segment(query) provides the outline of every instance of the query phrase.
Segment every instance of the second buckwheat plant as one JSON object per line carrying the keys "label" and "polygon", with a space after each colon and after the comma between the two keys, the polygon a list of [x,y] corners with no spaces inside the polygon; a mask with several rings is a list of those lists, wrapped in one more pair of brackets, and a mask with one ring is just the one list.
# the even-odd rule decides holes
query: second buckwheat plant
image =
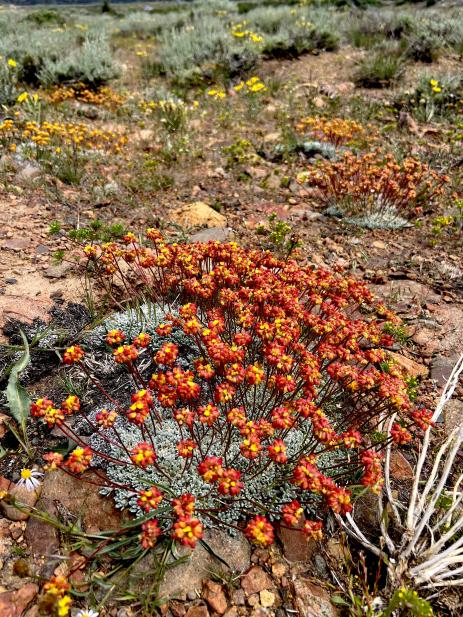
{"label": "second buckwheat plant", "polygon": [[[241,529],[253,544],[263,547],[273,543],[277,526],[301,527],[309,539],[322,537],[322,519],[328,509],[343,516],[351,510],[352,490],[382,490],[382,450],[392,441],[399,445],[410,441],[416,426],[426,429],[430,421],[429,412],[412,406],[402,374],[387,362],[385,348],[393,343],[384,326],[396,318],[377,302],[365,286],[350,277],[298,265],[294,260],[280,261],[269,253],[244,249],[233,243],[167,244],[157,230],[149,229],[146,242],[129,232],[121,243],[89,244],[83,248],[90,268],[113,297],[146,298],[157,311],[138,330],[133,321],[119,319],[122,326],[103,331],[104,349],[99,358],[84,342],[68,348],[62,357],[70,372],[86,377],[88,386],[105,402],[105,407],[71,393],[60,405],[44,398],[34,402],[31,413],[51,427],[56,425],[78,445],[67,457],[54,452],[45,455],[46,467],[84,478],[91,467],[118,505],[140,518],[140,541],[143,548],[152,548],[163,535],[193,549],[207,526]],[[110,379],[105,357],[128,380],[129,393]],[[387,438],[385,422],[395,414],[394,427]],[[84,425],[87,429],[85,441],[75,427]],[[98,365],[106,378],[96,377]]]}

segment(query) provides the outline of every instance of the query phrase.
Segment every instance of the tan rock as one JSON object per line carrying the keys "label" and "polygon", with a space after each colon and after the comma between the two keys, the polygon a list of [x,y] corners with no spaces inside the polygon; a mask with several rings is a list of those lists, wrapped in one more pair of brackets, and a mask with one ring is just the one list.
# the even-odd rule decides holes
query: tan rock
{"label": "tan rock", "polygon": [[[75,478],[59,470],[52,473],[45,475],[41,497],[38,507],[53,516],[57,516],[56,503],[60,504],[71,513],[82,518],[82,522],[85,529],[100,530],[102,531],[119,528],[121,524],[121,512],[115,509],[112,499],[101,496],[98,491],[98,486],[79,478]],[[90,481],[94,476],[94,472],[89,471],[85,475]],[[97,476],[96,481],[102,481]]]}
{"label": "tan rock", "polygon": [[267,590],[262,590],[259,595],[260,597],[260,604],[265,608],[269,608],[273,606],[275,604],[276,596],[275,594]]}
{"label": "tan rock", "polygon": [[414,361],[398,353],[394,352],[387,352],[390,359],[397,365],[404,370],[404,371],[408,376],[418,378],[426,378],[429,373],[429,369],[425,366]]}
{"label": "tan rock", "polygon": [[221,585],[213,581],[209,580],[205,582],[205,587],[203,592],[203,596],[206,601],[211,609],[220,615],[222,615],[227,611],[228,605],[226,598]]}
{"label": "tan rock", "polygon": [[248,595],[259,593],[260,591],[274,588],[274,583],[268,574],[259,566],[253,566],[245,576],[241,579],[241,586]]}
{"label": "tan rock", "polygon": [[190,607],[185,617],[209,617],[209,612],[206,606],[204,605],[198,605],[200,606]]}
{"label": "tan rock", "polygon": [[21,617],[28,606],[36,596],[39,590],[38,585],[32,583],[28,583],[18,590],[10,592],[0,593],[0,613],[1,617]]}
{"label": "tan rock", "polygon": [[413,469],[411,465],[401,452],[397,450],[393,450],[391,453],[390,462],[390,469],[391,475],[394,479],[399,480],[409,480],[413,479],[414,475]]}
{"label": "tan rock", "polygon": [[27,510],[35,505],[40,495],[41,489],[43,487],[39,486],[36,490],[27,490],[25,486],[12,485],[14,486],[8,490],[10,495],[18,505],[19,509],[15,504],[6,502],[6,500],[1,501],[0,504],[3,510],[5,517],[12,521],[24,521],[29,518],[30,514]]}
{"label": "tan rock", "polygon": [[337,611],[331,603],[329,593],[323,588],[303,578],[296,578],[294,582],[295,600],[295,606],[299,613],[300,617],[336,617]]}
{"label": "tan rock", "polygon": [[445,429],[448,435],[452,430],[458,427],[463,425],[463,401],[456,399],[452,399],[448,401],[444,409],[444,421]]}
{"label": "tan rock", "polygon": [[216,211],[207,204],[200,201],[186,204],[174,210],[171,214],[170,219],[174,222],[184,227],[206,226],[207,227],[226,227],[226,219],[223,215]]}

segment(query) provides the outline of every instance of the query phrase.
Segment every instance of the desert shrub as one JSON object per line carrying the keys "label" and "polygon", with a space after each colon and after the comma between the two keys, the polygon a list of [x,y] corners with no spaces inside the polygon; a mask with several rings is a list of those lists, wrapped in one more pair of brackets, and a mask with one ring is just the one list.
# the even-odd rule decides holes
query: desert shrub
{"label": "desert shrub", "polygon": [[246,39],[242,41],[233,37],[224,20],[216,17],[205,15],[202,17],[196,16],[188,26],[163,32],[159,38],[160,46],[158,64],[160,70],[168,76],[181,81],[200,80],[210,80],[238,76],[253,68],[257,64],[259,57],[259,52],[255,44]]}
{"label": "desert shrub", "polygon": [[399,40],[405,36],[413,32],[415,20],[413,16],[406,13],[395,10],[376,9],[359,12],[352,12],[347,18],[347,23],[345,27],[346,36],[349,41],[358,46],[370,46],[371,41],[380,41],[385,39]]}
{"label": "desert shrub", "polygon": [[[412,438],[409,429],[415,420],[426,426],[427,411],[413,408],[401,373],[388,363],[382,347],[391,345],[392,337],[383,330],[395,317],[375,301],[366,287],[352,278],[299,266],[294,260],[279,261],[269,253],[239,248],[236,244],[166,244],[157,230],[149,229],[145,246],[130,232],[121,243],[87,244],[83,249],[93,273],[120,303],[123,288],[131,299],[147,297],[148,305],[120,314],[81,343],[66,349],[63,358],[71,373],[68,383],[87,384],[88,396],[71,394],[60,407],[44,398],[32,405],[32,415],[42,419],[50,428],[57,424],[78,446],[65,458],[56,452],[45,455],[48,465],[78,475],[95,465],[104,467],[106,491],[115,495],[116,503],[143,518],[140,538],[143,548],[152,548],[161,532],[172,536],[179,543],[194,547],[205,526],[241,527],[252,542],[264,547],[274,540],[273,521],[288,526],[296,525],[305,511],[313,517],[303,525],[308,537],[320,537],[322,522],[312,518],[325,507],[343,515],[352,509],[349,485],[355,482],[379,492],[382,482],[380,457],[381,429],[386,418],[398,413],[394,433],[402,444]],[[77,416],[72,429],[69,415]]]}
{"label": "desert shrub", "polygon": [[146,12],[138,11],[130,13],[118,22],[117,27],[117,34],[124,36],[148,37],[156,35],[166,29],[179,28],[187,25],[190,18],[190,13],[186,11],[170,12],[163,14],[151,14],[147,15]]}
{"label": "desert shrub", "polygon": [[460,54],[463,53],[463,23],[461,17],[461,11],[456,10],[445,13],[439,11],[431,12],[423,19],[418,22],[416,31],[418,35],[425,38],[430,37],[434,38],[441,42],[443,48],[454,51]]}
{"label": "desert shrub", "polygon": [[407,158],[400,162],[391,155],[378,150],[362,155],[355,155],[346,151],[341,160],[336,162],[324,161],[299,175],[298,181],[306,182],[317,190],[317,199],[331,214],[345,216],[347,221],[368,228],[398,228],[407,224],[407,219],[431,208],[435,200],[444,193],[448,177],[440,175],[415,158]]}
{"label": "desert shrub", "polygon": [[418,34],[408,38],[407,42],[406,57],[418,62],[431,63],[437,60],[442,49],[442,45],[440,40],[437,37],[430,34],[426,35],[418,35]]}
{"label": "desert shrub", "polygon": [[40,26],[48,25],[53,26],[63,26],[66,24],[66,20],[62,14],[56,10],[47,8],[36,10],[28,13],[22,21],[34,24]]}
{"label": "desert shrub", "polygon": [[57,84],[63,82],[82,82],[86,85],[94,87],[103,83],[116,76],[118,72],[114,64],[105,33],[88,31],[84,37],[81,30],[60,30],[43,28],[33,29],[29,27],[20,26],[11,30],[4,35],[0,37],[0,56],[14,59],[17,64],[18,78],[21,82],[36,86],[42,84]]}
{"label": "desert shrub", "polygon": [[381,88],[390,86],[399,79],[403,72],[404,68],[404,58],[400,51],[394,46],[383,46],[367,54],[359,63],[354,75],[354,80],[357,86],[368,88]]}
{"label": "desert shrub", "polygon": [[19,27],[10,31],[0,38],[0,56],[12,58],[16,61],[18,69],[18,77],[22,82],[37,86],[40,82],[39,74],[46,58],[57,60],[65,56],[76,46],[76,37],[75,33],[68,31],[53,32],[53,36],[45,29],[39,29],[23,28]]}
{"label": "desert shrub", "polygon": [[287,5],[280,7],[262,7],[250,12],[246,17],[246,23],[262,35],[263,39],[262,50],[267,57],[296,57],[302,54],[321,49],[330,51],[336,49],[339,43],[339,38],[333,18],[328,12],[319,13],[305,9],[293,9]]}
{"label": "desert shrub", "polygon": [[39,73],[39,81],[45,85],[56,85],[62,83],[82,83],[94,88],[100,86],[118,76],[119,72],[114,63],[108,42],[103,35],[87,35],[81,47],[74,49],[63,58],[45,58]]}

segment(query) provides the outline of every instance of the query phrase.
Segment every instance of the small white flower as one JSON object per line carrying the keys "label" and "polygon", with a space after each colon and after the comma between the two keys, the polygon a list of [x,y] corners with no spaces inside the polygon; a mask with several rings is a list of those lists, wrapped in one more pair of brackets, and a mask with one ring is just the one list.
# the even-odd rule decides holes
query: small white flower
{"label": "small white flower", "polygon": [[88,609],[89,610],[81,609],[76,615],[76,617],[98,617],[99,613],[95,611]]}
{"label": "small white flower", "polygon": [[31,491],[35,490],[40,484],[40,479],[44,474],[35,469],[25,468],[21,470],[21,479],[17,482],[17,486],[25,486],[26,490]]}

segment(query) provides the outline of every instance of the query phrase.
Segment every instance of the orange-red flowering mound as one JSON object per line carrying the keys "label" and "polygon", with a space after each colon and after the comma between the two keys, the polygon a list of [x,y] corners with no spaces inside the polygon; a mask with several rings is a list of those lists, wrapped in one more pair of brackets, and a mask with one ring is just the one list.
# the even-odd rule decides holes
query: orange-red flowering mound
{"label": "orange-red flowering mound", "polygon": [[359,145],[363,146],[374,140],[377,136],[373,126],[371,125],[364,126],[354,120],[338,118],[327,118],[320,116],[310,116],[300,120],[296,126],[296,130],[301,133],[309,133],[316,139],[323,141],[327,141],[337,147],[342,146],[346,146]]}
{"label": "orange-red flowering mound", "polygon": [[[60,467],[69,473],[80,474],[98,459],[107,465],[107,486],[128,496],[127,504],[144,516],[140,539],[143,548],[154,546],[161,532],[192,548],[208,525],[240,526],[251,541],[262,547],[274,541],[274,524],[299,525],[304,514],[317,512],[320,519],[327,508],[343,515],[352,509],[349,483],[360,483],[378,492],[382,486],[381,435],[386,419],[395,415],[397,442],[406,443],[414,422],[425,428],[430,421],[427,410],[413,408],[402,375],[387,363],[384,349],[393,342],[383,325],[395,317],[375,301],[367,287],[352,278],[277,260],[272,254],[240,248],[235,244],[167,244],[156,230],[150,229],[146,246],[129,233],[124,242],[84,247],[92,268],[109,290],[125,288],[130,295],[145,294],[158,306],[158,317],[135,334],[115,328],[106,332],[106,343],[114,361],[125,366],[133,381],[131,400],[119,400],[116,393],[97,385],[106,398],[106,408],[98,410],[72,396],[59,406],[44,398],[33,404],[32,415],[43,419],[50,427],[56,424],[79,445],[66,459],[54,452],[46,456],[49,469]],[[94,379],[87,350],[75,345],[65,352],[63,361]],[[66,421],[71,414],[78,414],[98,439],[82,441]],[[302,528],[309,538],[321,538],[321,520],[306,520]],[[182,347],[190,346],[197,358],[186,366]],[[171,341],[175,333],[186,341],[180,345]]]}
{"label": "orange-red flowering mound", "polygon": [[358,156],[347,151],[338,162],[324,161],[299,174],[298,181],[316,189],[316,200],[324,206],[342,214],[367,227],[396,227],[405,224],[408,218],[419,214],[425,209],[431,208],[438,197],[444,194],[448,177],[439,174],[417,159],[412,157],[399,161],[391,154],[384,154],[379,150]]}

